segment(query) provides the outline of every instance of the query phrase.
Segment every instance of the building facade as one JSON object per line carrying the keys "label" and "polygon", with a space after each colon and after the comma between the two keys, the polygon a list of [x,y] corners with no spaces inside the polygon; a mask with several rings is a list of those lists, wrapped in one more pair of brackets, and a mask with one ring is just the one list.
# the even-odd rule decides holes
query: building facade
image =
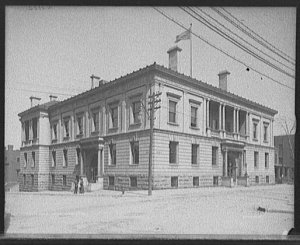
{"label": "building facade", "polygon": [[294,135],[281,135],[279,136],[275,136],[274,138],[275,154],[275,177],[276,183],[293,183],[294,181]]}
{"label": "building facade", "polygon": [[155,63],[125,76],[106,83],[100,81],[97,87],[60,102],[54,101],[33,107],[19,114],[22,125],[21,171],[20,180],[20,191],[58,190],[69,190],[76,176],[82,176],[87,186],[92,189],[148,189],[149,145],[150,141],[149,96],[156,92],[161,92],[160,107],[155,113],[153,136],[153,158],[152,175],[153,189],[230,185],[234,182],[241,185],[270,184],[275,183],[274,164],[273,122],[276,111],[228,92],[227,87],[228,70],[219,73],[220,88],[215,87],[177,72],[177,55],[178,47],[168,51],[170,58],[170,68],[166,68]]}
{"label": "building facade", "polygon": [[18,177],[20,169],[20,152],[19,150],[15,150],[13,149],[13,145],[8,145],[6,149],[5,147],[5,175],[5,184],[14,184],[18,183]]}

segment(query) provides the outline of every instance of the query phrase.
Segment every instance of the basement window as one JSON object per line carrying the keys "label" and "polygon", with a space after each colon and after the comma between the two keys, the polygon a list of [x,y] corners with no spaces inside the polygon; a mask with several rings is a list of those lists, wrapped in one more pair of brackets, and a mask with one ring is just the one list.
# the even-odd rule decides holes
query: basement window
{"label": "basement window", "polygon": [[171,187],[178,188],[178,177],[176,176],[172,176],[171,179]]}
{"label": "basement window", "polygon": [[133,187],[137,187],[137,177],[130,177],[130,186]]}
{"label": "basement window", "polygon": [[109,186],[113,186],[115,185],[114,181],[115,183],[115,179],[114,176],[109,176]]}
{"label": "basement window", "polygon": [[199,186],[199,177],[193,177],[193,186],[195,187]]}

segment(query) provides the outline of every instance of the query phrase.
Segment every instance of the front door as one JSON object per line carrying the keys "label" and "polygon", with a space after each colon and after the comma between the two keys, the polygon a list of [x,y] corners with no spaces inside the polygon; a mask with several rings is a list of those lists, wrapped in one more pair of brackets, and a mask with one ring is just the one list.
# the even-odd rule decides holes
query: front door
{"label": "front door", "polygon": [[228,160],[227,158],[228,167],[227,165],[228,176],[234,178],[235,181],[236,177],[242,176],[241,175],[241,157],[239,152],[231,151],[229,151],[228,154]]}
{"label": "front door", "polygon": [[88,181],[91,183],[95,183],[97,179],[98,167],[98,158],[97,154],[95,154],[92,159],[89,166],[89,170],[88,173],[89,171],[87,178],[88,176]]}

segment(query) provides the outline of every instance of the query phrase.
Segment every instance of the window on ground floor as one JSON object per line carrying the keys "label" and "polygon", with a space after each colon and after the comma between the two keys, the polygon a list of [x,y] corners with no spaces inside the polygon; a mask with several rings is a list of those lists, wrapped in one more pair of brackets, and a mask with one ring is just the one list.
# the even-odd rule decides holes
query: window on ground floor
{"label": "window on ground floor", "polygon": [[178,159],[178,153],[177,155],[178,149],[178,142],[172,141],[170,141],[169,144],[169,163],[174,164],[176,164]]}
{"label": "window on ground floor", "polygon": [[135,164],[135,165],[139,164],[139,142],[137,141],[132,141],[131,143],[130,141],[131,153],[131,164]]}
{"label": "window on ground floor", "polygon": [[63,167],[67,167],[68,165],[68,153],[67,149],[64,149],[63,152]]}
{"label": "window on ground floor", "polygon": [[212,165],[215,166],[217,165],[217,161],[218,147],[213,146],[212,149]]}
{"label": "window on ground floor", "polygon": [[213,184],[214,186],[218,186],[218,176],[213,176]]}
{"label": "window on ground floor", "polygon": [[66,186],[67,184],[67,182],[66,175],[63,175],[63,186]]}
{"label": "window on ground floor", "polygon": [[31,185],[34,186],[34,174],[31,174]]}
{"label": "window on ground floor", "polygon": [[177,189],[178,185],[178,177],[176,176],[172,176],[171,179],[171,187],[176,187]]}
{"label": "window on ground floor", "polygon": [[193,165],[197,165],[198,163],[198,153],[199,145],[197,144],[192,144],[192,154],[191,159],[192,157],[192,163]]}
{"label": "window on ground floor", "polygon": [[116,184],[114,183],[115,179],[114,176],[109,176],[109,186],[113,186]]}
{"label": "window on ground floor", "polygon": [[258,168],[259,160],[259,153],[255,151],[254,154],[254,168]]}
{"label": "window on ground floor", "polygon": [[265,153],[265,168],[269,168],[269,153]]}
{"label": "window on ground floor", "polygon": [[53,173],[51,176],[51,182],[53,186],[55,183],[55,175]]}
{"label": "window on ground floor", "polygon": [[199,186],[199,177],[193,177],[193,184],[194,188],[195,186]]}
{"label": "window on ground floor", "polygon": [[266,176],[266,183],[269,183],[269,176]]}
{"label": "window on ground floor", "polygon": [[133,187],[137,187],[137,177],[130,177],[130,186]]}
{"label": "window on ground floor", "polygon": [[259,176],[255,176],[255,183],[259,183]]}
{"label": "window on ground floor", "polygon": [[23,185],[27,184],[26,183],[26,176],[27,175],[23,174]]}

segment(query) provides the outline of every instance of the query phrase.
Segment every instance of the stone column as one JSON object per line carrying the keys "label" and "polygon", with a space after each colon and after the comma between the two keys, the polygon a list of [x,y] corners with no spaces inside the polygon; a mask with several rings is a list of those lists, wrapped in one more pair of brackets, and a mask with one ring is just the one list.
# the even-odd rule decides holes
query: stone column
{"label": "stone column", "polygon": [[101,176],[102,178],[102,164],[101,166],[102,158],[102,149],[100,148],[98,148],[98,170],[97,174],[98,180]]}
{"label": "stone column", "polygon": [[207,102],[206,98],[204,98],[203,105],[203,134],[206,134],[207,129],[206,122],[207,118],[206,120],[206,100]]}
{"label": "stone column", "polygon": [[224,108],[226,107],[224,103],[223,105],[223,116],[222,114],[223,118],[223,122],[222,120],[223,125],[224,137],[223,135],[224,139],[226,136],[225,121],[226,120],[225,113],[226,109]]}
{"label": "stone column", "polygon": [[238,141],[240,139],[239,126],[239,115],[240,109],[237,109],[236,114],[237,112],[237,117],[236,121],[237,119],[236,126],[237,135]]}
{"label": "stone column", "polygon": [[222,137],[222,105],[220,102],[219,107],[219,125],[220,137]]}
{"label": "stone column", "polygon": [[225,163],[224,170],[225,171],[224,176],[228,177],[227,176],[227,171],[228,173],[227,167],[227,163],[228,165],[227,160],[227,148],[224,153],[224,159],[225,157],[224,165]]}
{"label": "stone column", "polygon": [[233,115],[233,133],[235,136],[236,132],[236,108],[234,108]]}
{"label": "stone column", "polygon": [[210,99],[207,99],[207,109],[206,113],[207,123],[206,127],[207,125],[207,135],[210,136],[210,115],[209,111],[210,107],[209,109],[210,105]]}
{"label": "stone column", "polygon": [[85,151],[81,150],[81,154],[80,169],[80,176],[84,176],[84,170],[83,165],[84,167],[84,163],[86,160],[86,155]]}

